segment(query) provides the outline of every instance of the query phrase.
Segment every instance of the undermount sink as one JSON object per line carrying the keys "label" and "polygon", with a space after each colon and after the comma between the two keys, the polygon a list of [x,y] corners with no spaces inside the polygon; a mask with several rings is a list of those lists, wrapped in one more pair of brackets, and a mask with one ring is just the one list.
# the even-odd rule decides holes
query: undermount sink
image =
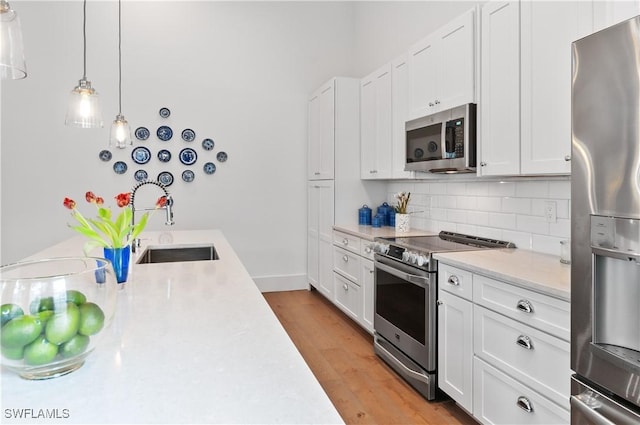
{"label": "undermount sink", "polygon": [[154,248],[148,248],[136,263],[139,264],[160,263],[173,262],[199,261],[216,260],[220,259],[213,245],[206,245],[202,246],[178,247]]}

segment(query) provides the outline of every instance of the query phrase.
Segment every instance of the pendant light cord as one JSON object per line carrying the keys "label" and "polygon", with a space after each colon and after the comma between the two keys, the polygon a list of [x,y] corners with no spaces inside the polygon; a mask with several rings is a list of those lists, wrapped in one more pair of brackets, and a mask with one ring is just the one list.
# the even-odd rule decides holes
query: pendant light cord
{"label": "pendant light cord", "polygon": [[121,61],[122,63],[121,56],[121,0],[119,0],[118,3],[118,43],[119,65],[119,115],[121,115],[122,107],[121,108],[122,102],[122,94],[121,96],[122,88],[122,70]]}
{"label": "pendant light cord", "polygon": [[84,0],[83,11],[83,80],[86,80],[86,64],[87,60],[86,59],[87,55],[86,42],[86,6],[87,0]]}

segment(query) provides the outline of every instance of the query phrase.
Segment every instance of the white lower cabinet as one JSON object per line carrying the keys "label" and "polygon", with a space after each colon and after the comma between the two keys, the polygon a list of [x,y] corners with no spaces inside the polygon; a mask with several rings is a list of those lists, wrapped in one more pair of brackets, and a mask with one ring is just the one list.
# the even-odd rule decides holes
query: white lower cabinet
{"label": "white lower cabinet", "polygon": [[438,283],[438,386],[480,422],[486,424],[569,424],[570,370],[570,351],[569,334],[564,330],[569,328],[569,302],[555,298],[443,263],[439,262]]}
{"label": "white lower cabinet", "polygon": [[343,311],[367,331],[373,334],[374,286],[373,242],[343,232],[333,231],[333,284],[334,297],[330,299]]}

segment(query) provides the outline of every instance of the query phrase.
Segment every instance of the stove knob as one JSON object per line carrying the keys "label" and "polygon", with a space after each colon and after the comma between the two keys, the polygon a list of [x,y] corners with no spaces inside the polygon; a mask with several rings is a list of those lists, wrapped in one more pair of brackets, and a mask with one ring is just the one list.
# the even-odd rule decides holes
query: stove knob
{"label": "stove knob", "polygon": [[381,244],[381,252],[384,254],[388,254],[390,247],[390,245],[388,244]]}
{"label": "stove knob", "polygon": [[409,258],[410,253],[408,251],[404,251],[402,255],[402,261],[404,262],[408,262],[410,261]]}
{"label": "stove knob", "polygon": [[409,262],[412,264],[416,264],[417,262],[417,260],[418,254],[414,252],[410,252],[409,255]]}
{"label": "stove knob", "polygon": [[419,255],[417,258],[417,265],[421,267],[425,264],[427,259],[426,258],[424,255]]}

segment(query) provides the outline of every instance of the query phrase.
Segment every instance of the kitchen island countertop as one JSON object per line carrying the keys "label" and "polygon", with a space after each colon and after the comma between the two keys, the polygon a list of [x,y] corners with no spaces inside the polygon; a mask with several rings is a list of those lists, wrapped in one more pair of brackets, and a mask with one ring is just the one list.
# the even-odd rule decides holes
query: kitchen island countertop
{"label": "kitchen island countertop", "polygon": [[[161,245],[183,246],[214,243],[220,260],[154,264],[133,264],[127,283],[118,293],[118,306],[112,325],[99,345],[81,368],[65,376],[45,381],[28,381],[7,370],[2,369],[2,423],[343,423],[342,419],[221,232],[216,230],[194,231],[143,232],[141,249],[130,260],[135,263],[146,247]],[[78,236],[35,254],[28,259],[76,255],[82,255],[82,246],[86,239]]]}

